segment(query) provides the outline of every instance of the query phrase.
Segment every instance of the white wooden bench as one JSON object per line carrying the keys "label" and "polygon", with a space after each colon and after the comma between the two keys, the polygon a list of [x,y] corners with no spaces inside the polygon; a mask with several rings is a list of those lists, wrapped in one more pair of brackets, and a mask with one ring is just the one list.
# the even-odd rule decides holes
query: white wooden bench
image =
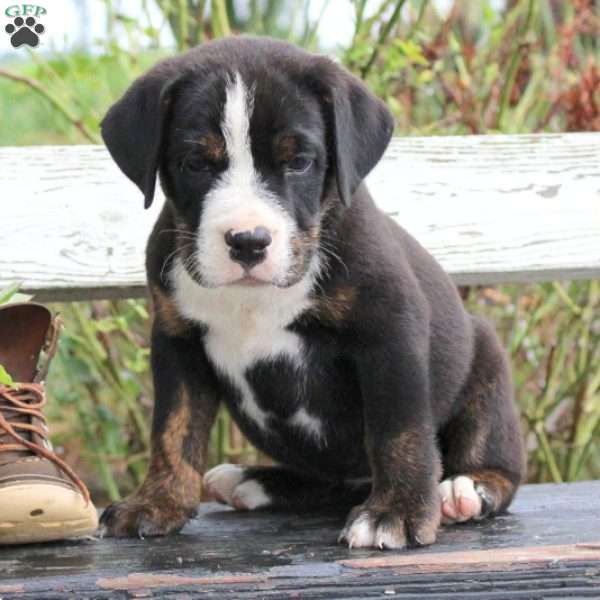
{"label": "white wooden bench", "polygon": [[[434,254],[459,284],[486,284],[600,277],[600,133],[551,135],[396,138],[368,181],[377,202]],[[156,201],[150,211],[144,211],[141,193],[119,171],[102,146],[39,146],[33,147],[0,148],[0,289],[16,281],[42,301],[135,297],[144,295],[144,245],[162,202]]]}

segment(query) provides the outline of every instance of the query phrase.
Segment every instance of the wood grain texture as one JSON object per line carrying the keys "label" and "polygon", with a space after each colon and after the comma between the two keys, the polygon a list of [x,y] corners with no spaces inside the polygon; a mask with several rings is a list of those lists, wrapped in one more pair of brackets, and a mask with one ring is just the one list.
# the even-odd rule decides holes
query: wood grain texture
{"label": "wood grain texture", "polygon": [[415,572],[442,573],[466,571],[471,572],[479,570],[488,572],[495,570],[506,571],[512,569],[521,568],[525,565],[531,566],[539,563],[550,564],[562,561],[600,561],[600,543],[583,544],[500,548],[494,549],[431,554],[422,556],[417,565],[411,556],[396,555],[362,559],[351,559],[340,561],[343,566],[359,569],[392,568],[398,568],[406,572]]}
{"label": "wood grain texture", "polygon": [[479,600],[600,597],[600,522],[597,509],[600,481],[553,485],[527,485],[520,489],[509,514],[485,521],[441,528],[437,544],[426,548],[383,552],[366,549],[349,549],[335,542],[346,516],[343,511],[305,514],[278,512],[237,512],[215,504],[202,505],[199,517],[191,521],[180,534],[158,539],[112,539],[0,548],[0,594],[3,599],[122,598],[176,598],[199,597],[219,600],[300,598],[304,599],[393,597],[405,600],[426,597]]}
{"label": "wood grain texture", "polygon": [[[395,138],[385,156],[367,181],[378,204],[428,248],[460,285],[600,277],[600,133],[552,135]],[[103,147],[95,146],[0,148],[2,231],[0,238],[0,287],[19,280],[41,300],[129,297],[144,295],[144,245],[163,200],[159,197],[150,211],[144,211],[141,193],[118,170]]]}

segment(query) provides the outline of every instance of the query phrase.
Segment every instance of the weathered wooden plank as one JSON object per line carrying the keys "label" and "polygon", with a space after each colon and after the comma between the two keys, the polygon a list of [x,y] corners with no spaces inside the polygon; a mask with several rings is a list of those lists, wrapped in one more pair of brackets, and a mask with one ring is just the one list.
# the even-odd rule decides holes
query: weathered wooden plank
{"label": "weathered wooden plank", "polygon": [[[378,167],[369,178],[369,185],[379,205],[416,236],[461,284],[600,277],[600,133],[552,135],[443,137],[395,139]],[[2,231],[0,238],[0,287],[17,280],[43,300],[138,296],[144,293],[143,252],[146,239],[162,201],[157,201],[150,211],[143,211],[141,194],[115,167],[104,148],[97,146],[38,147],[0,148]]]}
{"label": "weathered wooden plank", "polygon": [[487,550],[436,553],[422,556],[416,565],[413,557],[395,555],[361,559],[350,559],[339,561],[343,566],[359,569],[370,569],[395,567],[401,568],[403,572],[443,572],[456,571],[463,572],[500,570],[504,571],[538,563],[550,564],[560,561],[600,561],[600,541],[593,543],[524,547],[498,548]]}
{"label": "weathered wooden plank", "polygon": [[443,528],[436,546],[397,552],[350,550],[336,543],[336,536],[344,521],[344,513],[297,514],[260,512],[243,514],[211,504],[203,505],[200,517],[189,523],[180,535],[159,539],[137,539],[55,543],[41,546],[0,548],[0,598],[66,598],[183,597],[187,594],[222,600],[244,598],[360,598],[389,595],[399,598],[418,598],[425,594],[455,599],[600,597],[600,519],[596,511],[600,481],[573,484],[524,486],[519,492],[510,514],[479,523]]}
{"label": "weathered wooden plank", "polygon": [[262,580],[255,583],[236,583],[237,576],[217,578],[202,582],[176,575],[132,576],[124,584],[101,581],[102,588],[90,578],[86,581],[65,580],[63,586],[45,588],[43,582],[29,586],[24,585],[0,587],[3,600],[28,598],[38,600],[44,599],[103,598],[171,598],[186,599],[199,597],[218,600],[263,599],[281,600],[291,598],[314,599],[356,599],[390,597],[406,600],[420,600],[424,597],[433,598],[492,600],[496,599],[595,598],[599,598],[598,563],[577,563],[558,563],[552,567],[536,570],[527,569],[520,572],[462,573],[458,577],[450,575],[407,575],[377,570],[338,579],[318,575],[293,578],[278,576],[270,581]]}

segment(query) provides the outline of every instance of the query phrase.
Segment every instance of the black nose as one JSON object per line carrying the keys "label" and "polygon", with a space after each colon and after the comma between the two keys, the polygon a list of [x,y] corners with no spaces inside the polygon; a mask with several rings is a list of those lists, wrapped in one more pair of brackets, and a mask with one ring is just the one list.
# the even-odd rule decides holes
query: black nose
{"label": "black nose", "polygon": [[250,268],[263,261],[266,257],[266,248],[272,243],[272,238],[269,231],[265,227],[259,226],[252,231],[245,231],[234,233],[230,229],[225,235],[225,242],[230,248],[230,256],[232,260],[239,263],[246,268]]}

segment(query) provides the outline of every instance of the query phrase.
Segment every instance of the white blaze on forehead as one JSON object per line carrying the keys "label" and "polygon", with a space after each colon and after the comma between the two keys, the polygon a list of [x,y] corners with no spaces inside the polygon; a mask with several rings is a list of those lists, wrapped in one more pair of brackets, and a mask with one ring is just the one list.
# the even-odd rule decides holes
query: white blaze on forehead
{"label": "white blaze on forehead", "polygon": [[253,108],[253,93],[249,91],[240,75],[236,73],[226,88],[226,98],[222,126],[228,156],[230,163],[230,172],[238,177],[247,177],[247,183],[251,184],[254,174],[254,167],[250,144],[250,119]]}

